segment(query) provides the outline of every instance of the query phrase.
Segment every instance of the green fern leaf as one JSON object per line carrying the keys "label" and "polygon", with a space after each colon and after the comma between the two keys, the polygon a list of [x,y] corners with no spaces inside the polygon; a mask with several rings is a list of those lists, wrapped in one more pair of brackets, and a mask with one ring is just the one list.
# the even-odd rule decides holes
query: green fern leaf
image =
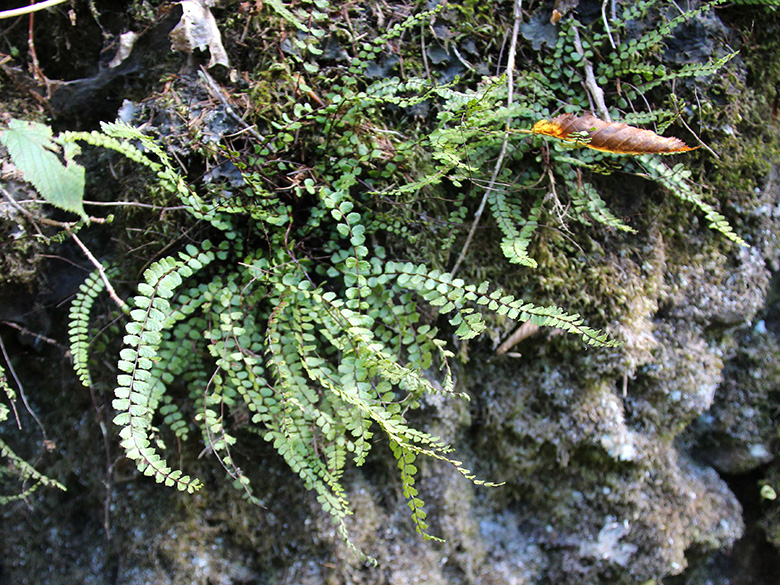
{"label": "green fern leaf", "polygon": [[738,235],[734,231],[723,215],[718,212],[715,208],[705,201],[702,195],[692,188],[687,179],[690,177],[690,171],[685,170],[681,164],[671,168],[662,161],[648,156],[641,156],[640,160],[648,171],[649,177],[661,184],[674,196],[697,207],[702,211],[709,222],[709,227],[721,233],[738,245],[747,246],[746,242]]}
{"label": "green fern leaf", "polygon": [[617,342],[609,340],[605,334],[585,325],[580,315],[568,314],[554,306],[540,307],[505,294],[499,289],[485,295],[490,285],[484,282],[478,286],[462,284],[459,278],[454,280],[449,274],[434,270],[429,272],[424,265],[416,266],[410,263],[403,264],[389,261],[385,268],[385,274],[396,278],[400,286],[416,289],[426,301],[441,303],[443,298],[452,302],[452,310],[457,310],[463,314],[463,320],[459,325],[475,323],[478,328],[481,322],[475,319],[470,312],[463,313],[466,302],[471,303],[508,316],[509,318],[523,322],[530,321],[536,325],[559,328],[565,331],[579,335],[587,344],[612,346]]}
{"label": "green fern leaf", "polygon": [[105,288],[105,284],[100,275],[99,271],[95,269],[80,286],[78,292],[74,298],[69,313],[69,322],[68,326],[71,352],[74,370],[84,386],[90,387],[92,383],[89,371],[89,347],[90,311],[98,294]]}
{"label": "green fern leaf", "polygon": [[153,476],[157,482],[175,485],[177,489],[190,492],[199,489],[200,482],[169,468],[151,445],[150,432],[152,417],[158,406],[160,394],[151,373],[162,339],[162,331],[170,328],[175,321],[175,316],[185,313],[171,313],[169,299],[173,296],[174,290],[182,281],[182,274],[189,277],[195,269],[207,265],[215,258],[210,243],[204,243],[204,252],[198,253],[194,247],[188,250],[189,254],[181,253],[179,259],[169,257],[152,264],[145,273],[145,285],[139,288],[139,292],[145,293],[137,296],[134,303],[137,308],[130,311],[131,321],[126,325],[125,347],[120,352],[120,359],[116,367],[124,373],[118,376],[113,405],[117,412],[114,421],[120,428],[121,444],[128,458],[135,461],[139,470],[146,475]]}
{"label": "green fern leaf", "polygon": [[577,216],[583,223],[590,223],[589,218],[604,225],[615,228],[621,231],[632,233],[636,233],[636,231],[614,215],[608,208],[606,203],[598,193],[591,183],[582,183],[579,188],[574,190],[572,194],[572,202]]}
{"label": "green fern leaf", "polygon": [[[0,458],[6,459],[5,468],[0,468],[0,477],[14,476],[19,479],[22,487],[19,492],[12,494],[0,494],[0,505],[2,505],[25,498],[35,491],[40,485],[57,488],[66,491],[65,487],[60,483],[47,477],[39,472],[23,459],[16,454],[4,441],[0,440]],[[15,398],[15,392],[7,383],[4,366],[0,365],[0,388],[11,403]],[[10,410],[0,401],[0,423],[5,422]]]}

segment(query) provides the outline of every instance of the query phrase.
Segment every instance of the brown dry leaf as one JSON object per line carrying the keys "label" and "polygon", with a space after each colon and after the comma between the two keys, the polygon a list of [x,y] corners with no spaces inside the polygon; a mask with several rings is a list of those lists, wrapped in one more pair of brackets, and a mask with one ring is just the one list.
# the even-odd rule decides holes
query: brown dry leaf
{"label": "brown dry leaf", "polygon": [[689,147],[680,139],[673,137],[663,137],[651,131],[630,126],[624,123],[604,121],[589,113],[579,116],[572,114],[563,114],[551,120],[541,120],[534,124],[530,132],[557,138],[596,150],[613,153],[634,155],[645,154],[668,154],[693,150],[699,147]]}

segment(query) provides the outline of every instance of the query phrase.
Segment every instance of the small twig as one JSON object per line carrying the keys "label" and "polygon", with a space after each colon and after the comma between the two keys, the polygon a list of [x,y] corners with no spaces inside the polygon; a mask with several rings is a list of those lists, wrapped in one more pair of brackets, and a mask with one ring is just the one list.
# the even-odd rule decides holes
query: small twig
{"label": "small twig", "polygon": [[[0,190],[12,206],[26,216],[35,224],[39,223],[67,230],[69,230],[78,224],[80,222],[62,222],[43,217],[36,216],[26,209],[4,188],[0,186]],[[105,223],[107,219],[96,217],[88,217],[87,221],[91,223]],[[31,201],[40,202],[36,200],[28,200]]]}
{"label": "small twig", "polygon": [[592,64],[584,55],[584,51],[579,34],[577,26],[573,26],[574,44],[576,50],[582,57],[584,63],[586,88],[594,103],[597,114],[605,121],[610,122],[612,121],[604,100],[604,93],[596,81]]}
{"label": "small twig", "polygon": [[37,4],[32,4],[28,6],[2,11],[0,11],[0,20],[24,15],[43,10],[65,2],[67,0],[47,0]]}
{"label": "small twig", "polygon": [[257,139],[261,140],[263,139],[254,127],[250,125],[237,114],[229,103],[221,88],[209,73],[205,67],[201,65],[198,73],[205,82],[211,92],[216,98],[220,100],[229,116]]}
{"label": "small twig", "polygon": [[681,15],[686,13],[685,12],[674,0],[672,0],[671,4],[678,10]]}
{"label": "small twig", "polygon": [[[509,139],[511,118],[508,118],[506,124],[502,146],[489,183],[485,191],[462,249],[451,271],[451,275],[455,275],[464,259],[475,233],[482,215],[486,206],[489,195],[495,188],[497,180],[505,158]],[[514,0],[514,22],[510,47],[506,68],[508,89],[507,102],[507,107],[511,107],[513,101],[514,79],[514,72],[518,37],[522,14],[522,0]]]}
{"label": "small twig", "polygon": [[496,70],[495,74],[496,76],[500,75],[500,65],[503,60],[503,56],[507,41],[508,36],[506,32],[503,37],[501,46],[499,52],[496,65]]}
{"label": "small twig", "polygon": [[[40,223],[67,230],[78,224],[80,222],[74,221],[58,221],[44,217],[37,217],[24,208],[11,194],[2,187],[0,187],[0,191],[2,191],[3,195],[13,207],[24,215],[35,224]],[[89,217],[88,221],[96,223],[104,223],[107,221],[102,217]]]}
{"label": "small twig", "polygon": [[54,220],[49,220],[45,218],[37,218],[30,212],[21,205],[4,187],[0,186],[0,190],[8,201],[13,207],[31,220],[35,225],[40,219],[41,223],[46,223]]}
{"label": "small twig", "polygon": [[30,336],[49,344],[55,346],[59,348],[64,348],[65,346],[55,340],[34,332],[14,322],[3,320],[5,321],[0,321],[0,323],[18,330],[23,334]]}
{"label": "small twig", "polygon": [[557,215],[560,225],[565,229],[566,223],[565,219],[566,211],[557,195],[555,176],[551,167],[547,167],[547,173],[549,180],[550,190],[546,197],[548,198],[552,198],[553,204],[553,210]]}
{"label": "small twig", "polygon": [[93,385],[90,383],[89,387],[91,399],[102,437],[105,456],[105,479],[104,483],[105,493],[103,511],[103,526],[107,541],[111,541],[110,520],[112,485],[112,473],[111,444],[104,417],[103,410],[97,401],[97,397]]}
{"label": "small twig", "polygon": [[44,84],[46,88],[47,96],[51,93],[49,81],[40,68],[34,41],[34,12],[29,12],[28,35],[28,47],[31,59],[31,68],[34,80]]}
{"label": "small twig", "polygon": [[426,79],[432,80],[432,78],[427,56],[427,51],[425,39],[425,28],[423,25],[421,28],[421,51],[423,62],[425,68],[426,74]]}
{"label": "small twig", "polygon": [[474,67],[467,61],[462,57],[457,48],[454,44],[451,47],[454,53],[458,59],[468,70],[473,71],[474,71]]}
{"label": "small twig", "polygon": [[[28,402],[22,384],[15,371],[8,355],[1,335],[0,337],[0,350],[11,374],[17,386],[19,394],[26,409],[41,430],[45,442],[47,439],[47,434],[41,421],[34,411],[33,411]],[[21,430],[21,424],[15,407],[12,402],[12,405],[18,426]]]}
{"label": "small twig", "polygon": [[119,297],[109,280],[102,265],[94,256],[78,237],[76,234],[68,230],[69,233],[72,238],[95,267],[106,287],[107,292],[114,302],[124,311],[127,309],[127,304]]}
{"label": "small twig", "polygon": [[[680,114],[678,118],[682,123],[693,135],[705,150],[709,151],[716,159],[720,160],[720,156],[711,148],[705,143],[701,139],[692,129],[686,122],[679,111],[678,103],[674,93],[674,85],[672,95],[674,99],[675,108],[678,112]],[[694,94],[696,98],[698,107],[698,111],[702,112],[701,105],[698,94],[698,91],[694,90]]]}
{"label": "small twig", "polygon": [[617,49],[616,44],[612,36],[607,15],[607,9],[606,11],[607,3],[611,0],[603,0],[601,10],[602,18],[605,30],[609,39],[611,45],[613,49]]}
{"label": "small twig", "polygon": [[[7,355],[5,349],[5,347],[2,340],[2,336],[0,336],[0,347],[2,350],[3,355],[11,373],[14,378],[16,382],[18,387],[21,387],[18,379]],[[11,399],[13,395],[9,396],[9,400],[12,409],[14,413],[14,417],[17,423],[17,428],[22,429],[21,424],[14,400]]]}
{"label": "small twig", "polygon": [[692,129],[680,115],[679,120],[697,140],[702,147],[713,155],[716,159],[720,160],[720,156],[710,147],[704,142],[701,139]]}
{"label": "small twig", "polygon": [[[180,206],[163,206],[131,201],[110,201],[106,202],[96,201],[89,201],[85,200],[81,202],[85,205],[94,206],[106,206],[104,207],[120,206],[146,208],[155,210],[160,209],[168,211],[187,209],[187,206],[182,205]],[[96,218],[90,218],[90,221],[95,221]]]}

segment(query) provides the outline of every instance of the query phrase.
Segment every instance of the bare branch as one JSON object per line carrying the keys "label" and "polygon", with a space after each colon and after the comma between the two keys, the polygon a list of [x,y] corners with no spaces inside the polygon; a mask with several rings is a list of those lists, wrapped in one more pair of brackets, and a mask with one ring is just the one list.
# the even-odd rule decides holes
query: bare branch
{"label": "bare branch", "polygon": [[95,267],[106,287],[107,292],[114,302],[124,311],[127,309],[127,304],[119,297],[109,280],[102,265],[94,256],[78,237],[76,234],[68,230],[69,233],[72,238]]}
{"label": "bare branch", "polygon": [[597,114],[604,120],[610,122],[611,118],[604,100],[604,93],[596,81],[592,64],[584,55],[584,50],[581,41],[577,26],[573,26],[574,42],[574,46],[578,53],[582,56],[585,72],[585,78],[586,87],[594,103]]}

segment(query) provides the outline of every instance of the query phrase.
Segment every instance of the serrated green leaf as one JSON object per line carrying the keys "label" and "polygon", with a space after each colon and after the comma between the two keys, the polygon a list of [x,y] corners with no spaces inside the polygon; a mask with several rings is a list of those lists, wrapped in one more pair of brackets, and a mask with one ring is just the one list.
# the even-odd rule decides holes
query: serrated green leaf
{"label": "serrated green leaf", "polygon": [[76,152],[72,148],[65,151],[65,165],[58,156],[59,146],[53,141],[51,128],[43,124],[12,119],[8,125],[8,129],[0,133],[0,142],[6,146],[13,162],[23,175],[26,181],[32,184],[41,196],[49,203],[63,210],[75,213],[85,219],[87,218],[83,205],[83,198],[85,182],[85,172],[83,167],[74,161],[72,157]]}

